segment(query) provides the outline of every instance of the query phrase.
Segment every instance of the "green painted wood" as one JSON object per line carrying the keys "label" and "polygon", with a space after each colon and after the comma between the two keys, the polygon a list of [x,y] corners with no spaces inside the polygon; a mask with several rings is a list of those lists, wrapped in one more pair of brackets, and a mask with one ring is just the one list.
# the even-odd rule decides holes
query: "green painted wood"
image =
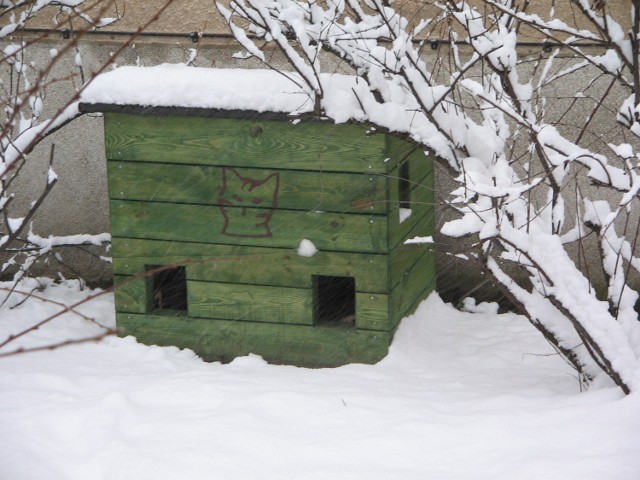
{"label": "green painted wood", "polygon": [[184,310],[153,309],[152,286],[152,279],[153,275],[149,272],[139,272],[135,275],[114,275],[115,307],[116,312],[141,313],[151,313],[158,314],[161,312],[166,315],[175,316],[186,316],[188,311]]}
{"label": "green painted wood", "polygon": [[261,121],[188,117],[151,116],[105,113],[105,141],[107,158],[111,160],[122,160],[196,164],[205,165],[233,165],[239,167],[282,168],[323,171],[381,173],[386,172],[385,159],[385,137],[381,135],[367,135],[367,126],[352,124],[334,124],[330,122],[312,121],[295,124],[279,121]]}
{"label": "green painted wood", "polygon": [[387,295],[367,293],[356,293],[356,327],[360,329],[388,331],[390,327],[389,316],[389,304]]}
{"label": "green painted wood", "polygon": [[192,349],[206,361],[229,361],[236,357],[252,353],[260,355],[271,363],[296,365],[304,367],[334,367],[350,363],[376,363],[386,356],[390,339],[388,332],[370,331],[337,326],[326,327],[299,325],[290,325],[202,319],[187,317],[175,317],[121,313],[116,316],[121,335],[134,335],[142,343],[156,345],[175,346]]}
{"label": "green painted wood", "polygon": [[392,251],[389,255],[388,259],[390,290],[394,287],[404,275],[407,272],[412,268],[416,260],[420,258],[425,252],[431,252],[435,254],[435,244],[404,244],[405,240],[417,237],[425,237],[430,236],[433,238],[435,227],[435,219],[434,215],[429,213],[420,221],[416,223],[413,229],[407,232],[405,236]]}
{"label": "green painted wood", "polygon": [[435,255],[430,251],[424,253],[415,263],[413,267],[401,279],[391,292],[389,301],[390,305],[390,323],[391,329],[395,328],[400,320],[405,316],[411,314],[420,301],[428,296],[428,295],[435,287]]}
{"label": "green painted wood", "polygon": [[415,264],[424,254],[429,253],[435,256],[435,249],[433,245],[423,244],[418,244],[414,245],[401,245],[397,247],[389,258],[389,267],[390,291],[402,280]]}
{"label": "green painted wood", "polygon": [[[301,288],[287,288],[267,286],[188,281],[188,313],[190,317],[240,321],[313,325],[313,311],[312,290]],[[369,330],[388,331],[390,326],[389,296],[382,294],[356,292],[356,328]],[[117,275],[113,278],[116,285],[116,312],[148,314],[150,302],[147,296],[148,277],[134,279],[130,276]],[[186,315],[187,312],[171,312],[166,315]],[[403,300],[396,296],[396,301]]]}
{"label": "green painted wood", "polygon": [[272,176],[277,175],[277,205],[279,209],[302,210],[317,210],[335,212],[360,212],[385,213],[387,209],[386,194],[386,180],[380,175],[280,170],[252,169],[136,162],[108,161],[109,191],[111,199],[126,200],[140,200],[160,202],[218,205],[222,202],[237,200],[227,197],[237,193],[246,203],[258,202],[262,205],[272,205],[274,198],[274,190],[261,185],[249,191],[246,180],[261,181],[271,177],[275,187],[275,180]]}
{"label": "green painted wood", "polygon": [[392,199],[397,199],[398,181],[400,174],[400,164],[408,163],[409,180],[414,186],[423,185],[433,188],[432,180],[426,180],[428,176],[433,175],[434,161],[434,157],[425,154],[424,150],[412,144],[413,148],[403,157],[402,161],[396,163],[387,173],[387,177],[396,179],[395,183],[391,185],[392,191],[390,195]]}
{"label": "green painted wood", "polygon": [[429,284],[425,285],[423,290],[416,295],[412,303],[408,304],[408,306],[403,314],[397,314],[395,318],[391,320],[392,327],[390,331],[392,338],[395,334],[399,326],[402,319],[411,315],[414,314],[420,303],[426,299],[432,292],[436,290],[436,282],[434,278]]}
{"label": "green painted wood", "polygon": [[146,313],[148,308],[147,299],[147,283],[146,278],[140,278],[133,281],[131,276],[126,276],[114,275],[114,291],[116,310],[120,312]]}
{"label": "green painted wood", "polygon": [[[409,178],[411,185],[411,190],[410,199],[413,204],[426,203],[433,207],[434,197],[433,164],[427,157],[422,156],[418,158],[413,158],[417,155],[412,155],[408,161],[409,169]],[[400,169],[399,165],[387,175],[389,196],[390,210],[397,210],[399,197]]]}
{"label": "green painted wood", "polygon": [[391,250],[406,239],[409,233],[413,231],[418,224],[428,222],[433,222],[434,212],[433,187],[432,178],[430,174],[421,184],[415,185],[410,194],[411,200],[411,208],[412,212],[410,217],[401,222],[400,221],[399,209],[396,204],[388,216],[388,230],[389,236],[388,243]]}
{"label": "green painted wood", "polygon": [[387,166],[387,172],[389,172],[410,155],[417,151],[419,151],[422,155],[423,149],[414,142],[409,141],[392,134],[388,134],[385,138],[386,141],[385,146],[385,155]]}
{"label": "green painted wood", "polygon": [[[427,166],[429,173],[432,173],[434,169],[434,162],[436,161],[436,157],[432,155],[427,153],[422,147],[418,146],[413,150],[412,150],[406,158],[412,162],[416,162],[416,165],[413,167],[422,168],[420,165],[424,162]],[[418,176],[415,177],[418,178]]]}
{"label": "green painted wood", "polygon": [[[123,237],[178,241],[187,240],[194,242],[296,248],[302,239],[311,240],[319,250],[366,252],[386,252],[387,247],[386,220],[384,216],[372,215],[341,214],[324,212],[307,212],[280,210],[225,208],[195,205],[123,201],[111,200],[112,234],[117,237]],[[266,220],[256,215],[271,215],[269,229],[259,225]],[[229,227],[225,228],[225,214],[229,219]]]}
{"label": "green painted wood", "polygon": [[[148,314],[148,279],[142,278],[115,288],[118,325],[144,342],[192,348],[207,360],[225,360],[254,352],[273,362],[323,367],[355,362],[374,363],[384,357],[400,318],[413,311],[435,284],[435,262],[431,247],[402,245],[406,237],[433,235],[433,164],[418,146],[390,135],[366,135],[367,127],[360,125],[334,125],[328,122],[302,122],[296,125],[281,121],[149,116],[109,113],[105,115],[105,135],[109,168],[115,279],[122,282],[149,266],[186,261],[190,315],[168,312]],[[356,327],[345,325],[313,326],[313,304],[312,275],[353,276],[356,280]],[[398,216],[398,171],[405,160],[410,166],[412,217],[400,224]],[[311,258],[297,256],[295,249],[303,237],[309,239],[321,250]]]}
{"label": "green painted wood", "polygon": [[382,254],[368,254],[319,251],[312,257],[305,257],[298,255],[295,249],[252,247],[216,244],[203,244],[123,238],[114,237],[112,241],[113,273],[124,275],[134,275],[144,271],[146,265],[168,265],[186,261],[188,280],[195,280],[311,288],[311,275],[350,276],[356,278],[356,292],[368,292],[387,293],[387,256]]}
{"label": "green painted wood", "polygon": [[313,298],[311,289],[266,286],[207,282],[189,281],[187,286],[189,307],[187,308],[191,317],[246,321],[276,323],[313,324]]}

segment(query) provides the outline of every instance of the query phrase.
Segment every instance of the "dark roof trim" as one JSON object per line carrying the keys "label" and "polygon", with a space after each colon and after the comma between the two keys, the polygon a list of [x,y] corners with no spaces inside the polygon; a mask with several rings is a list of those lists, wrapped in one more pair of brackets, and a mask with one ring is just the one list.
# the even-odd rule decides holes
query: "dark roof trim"
{"label": "dark roof trim", "polygon": [[[126,31],[116,30],[101,29],[97,30],[87,30],[82,32],[83,35],[137,37],[152,37],[189,38],[194,44],[203,39],[214,39],[235,40],[235,37],[229,32],[208,33],[204,32],[170,32],[144,31],[140,32],[134,31]],[[568,46],[561,42],[551,42],[547,40],[540,40],[538,41],[521,41],[517,42],[517,47],[542,48],[546,51],[553,48]],[[26,27],[18,30],[21,32],[35,34],[60,34],[65,39],[69,38],[74,32],[68,29],[42,28],[34,28]],[[418,37],[413,39],[413,43],[421,43],[430,44],[431,49],[435,50],[442,45],[450,46],[452,42],[446,38],[433,37],[433,38]],[[595,42],[583,41],[569,44],[574,47],[585,48],[592,48],[596,47],[605,48],[607,45],[603,42]],[[454,42],[457,45],[469,45],[468,41],[463,40]],[[247,36],[253,39],[258,38],[253,34],[249,33]],[[380,39],[381,43],[389,42],[388,40]]]}
{"label": "dark roof trim", "polygon": [[312,114],[292,115],[280,112],[262,112],[247,110],[230,110],[207,108],[181,107],[167,107],[132,105],[123,105],[99,103],[80,103],[79,108],[80,112],[85,113],[104,113],[109,112],[139,115],[168,116],[182,116],[237,119],[252,120],[267,120],[290,121],[298,119],[313,120],[328,120],[325,118],[320,118]]}

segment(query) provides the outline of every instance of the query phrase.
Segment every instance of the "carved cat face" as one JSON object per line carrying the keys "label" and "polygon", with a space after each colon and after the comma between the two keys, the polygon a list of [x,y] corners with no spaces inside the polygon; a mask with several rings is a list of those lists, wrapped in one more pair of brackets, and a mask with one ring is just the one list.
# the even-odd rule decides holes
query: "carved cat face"
{"label": "carved cat face", "polygon": [[279,191],[279,173],[275,172],[260,180],[243,176],[234,169],[229,167],[223,167],[223,184],[218,202],[221,206],[221,210],[224,220],[222,234],[227,236],[257,238],[272,236],[269,222],[277,206]]}

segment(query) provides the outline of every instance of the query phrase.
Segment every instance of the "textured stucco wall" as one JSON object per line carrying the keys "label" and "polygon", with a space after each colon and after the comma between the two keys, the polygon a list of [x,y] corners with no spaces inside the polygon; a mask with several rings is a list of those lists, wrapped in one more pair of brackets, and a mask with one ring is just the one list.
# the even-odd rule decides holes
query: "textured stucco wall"
{"label": "textured stucco wall", "polygon": [[[87,2],[87,5],[95,5],[88,13],[95,17],[100,12],[101,17],[121,18],[118,22],[106,28],[107,31],[134,31],[154,17],[158,16],[147,30],[154,32],[179,33],[202,32],[216,34],[228,33],[228,27],[217,11],[213,0],[147,0],[135,2],[123,0],[101,0],[97,2]],[[527,12],[546,18],[552,10],[556,17],[577,28],[584,28],[588,26],[587,21],[574,0],[534,0],[527,3]],[[392,7],[415,25],[424,17],[436,17],[441,10],[436,4],[443,3],[439,0],[395,0]],[[52,13],[39,15],[30,25],[34,27],[45,28],[62,28],[70,26],[77,28],[82,27],[82,22],[66,14],[56,14],[54,22]],[[628,14],[632,0],[608,0],[604,2],[608,14],[613,16],[627,28],[632,20]],[[524,26],[521,30],[522,41],[541,41],[541,36]],[[424,30],[424,34],[432,37],[446,34],[444,30],[438,26]],[[470,4],[474,4],[483,12],[489,12],[493,9],[483,4],[483,0],[470,0]],[[229,4],[228,0],[220,3]]]}
{"label": "textured stucco wall", "polygon": [[[44,185],[51,142],[56,144],[55,169],[59,176],[59,183],[40,210],[35,220],[36,233],[43,234],[99,233],[109,231],[107,194],[102,121],[100,115],[85,115],[44,141],[30,156],[19,183],[15,187],[16,191],[38,191]],[[207,67],[255,68],[260,66],[256,60],[237,60],[231,55],[239,50],[232,39],[204,39],[195,45],[186,37],[167,37],[141,37],[116,60],[118,65],[131,64],[152,65],[167,62],[182,62],[188,58],[192,47],[199,49],[196,65]],[[153,31],[182,32],[201,30],[208,32],[220,32],[223,27],[213,12],[210,2],[184,1],[174,4],[175,9],[153,26]],[[117,49],[125,37],[114,35],[87,36],[80,44],[85,71],[92,72]],[[571,104],[577,83],[585,88],[597,77],[597,71],[568,78],[550,93],[553,101],[548,104],[549,118],[560,118]],[[63,258],[92,282],[107,283],[110,279],[110,267],[82,251],[73,250],[63,253]],[[464,293],[470,283],[470,275],[478,274],[463,263],[452,262],[450,257],[443,254],[440,258],[440,269],[447,272],[446,286]],[[147,0],[143,9],[127,4],[127,23],[119,23],[116,28],[129,31],[148,13],[152,5],[164,3],[160,0]],[[575,105],[570,114],[563,119],[563,129],[574,133],[580,129],[588,112],[585,106]],[[594,124],[595,135],[606,136],[609,141],[615,142],[618,132],[610,122],[610,114],[605,110]],[[50,48],[59,44],[59,37],[54,36],[29,51],[33,61],[46,62]],[[438,197],[444,199],[452,184],[447,169],[439,167],[437,171]],[[63,83],[52,86],[48,92],[50,105],[55,105],[69,95],[68,84]],[[536,58],[542,54],[541,46],[522,47],[521,54]],[[71,57],[60,64],[54,74],[63,75],[73,66]],[[566,50],[559,57],[558,65],[568,65],[576,59]],[[15,206],[25,208],[34,197],[17,195]],[[439,236],[440,247],[445,251],[460,244]],[[430,62],[447,52],[426,50]],[[274,51],[270,57],[275,65],[287,66]],[[440,224],[446,218],[445,209],[438,205]],[[569,2],[561,2],[555,9],[568,8]],[[594,245],[590,244],[587,256],[595,254]],[[581,183],[580,188],[587,192],[589,187]],[[65,271],[65,275],[73,275],[72,271]]]}

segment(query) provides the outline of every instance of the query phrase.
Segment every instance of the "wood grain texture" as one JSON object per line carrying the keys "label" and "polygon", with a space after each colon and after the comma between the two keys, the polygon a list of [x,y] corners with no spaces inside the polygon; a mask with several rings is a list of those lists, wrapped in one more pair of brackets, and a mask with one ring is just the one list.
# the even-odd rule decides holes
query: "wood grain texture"
{"label": "wood grain texture", "polygon": [[[428,188],[433,195],[433,159],[427,156],[421,151],[413,150],[401,164],[408,162],[408,177],[412,190],[418,188]],[[397,202],[399,197],[398,191],[400,175],[400,165],[397,165],[385,175],[391,181],[388,183],[389,199],[392,202]]]}
{"label": "wood grain texture", "polygon": [[[388,206],[386,199],[386,181],[382,175],[321,172],[304,172],[300,171],[234,168],[233,171],[244,178],[255,179],[262,179],[275,172],[279,175],[278,209],[339,212],[359,212],[386,213]],[[210,205],[220,205],[223,198],[221,193],[225,184],[225,176],[233,175],[230,168],[218,167],[136,162],[108,161],[108,170],[110,199],[131,200]],[[259,199],[265,206],[272,201],[272,192],[256,188],[251,194],[252,199]]]}
{"label": "wood grain texture", "polygon": [[147,278],[141,278],[132,281],[132,276],[114,275],[114,286],[115,308],[119,312],[146,313],[148,309],[147,288]]}
{"label": "wood grain texture", "polygon": [[194,280],[310,288],[312,275],[348,276],[356,278],[356,292],[386,293],[388,282],[387,256],[383,254],[364,254],[360,253],[319,251],[311,257],[300,256],[295,249],[254,247],[231,245],[146,240],[114,237],[112,241],[113,269],[115,274],[126,275],[134,275],[144,271],[147,265],[169,265],[185,261],[189,280]]}
{"label": "wood grain texture", "polygon": [[[329,122],[302,122],[295,125],[285,121],[156,116],[109,113],[104,116],[111,205],[115,280],[122,282],[145,270],[148,265],[170,265],[184,261],[187,273],[188,312],[149,312],[149,279],[139,279],[116,287],[117,325],[144,342],[192,348],[207,360],[227,360],[254,352],[272,362],[323,367],[355,362],[373,363],[383,358],[400,319],[413,310],[435,285],[435,258],[431,246],[402,244],[408,237],[433,235],[433,160],[414,144],[390,135],[369,135],[366,125],[335,125]],[[350,276],[356,279],[355,325],[314,325],[312,276]],[[399,170],[408,161],[412,215],[404,223],[399,221]],[[302,239],[311,240],[319,250],[313,257],[300,257],[295,251]]]}
{"label": "wood grain texture", "polygon": [[389,331],[390,327],[389,314],[389,304],[388,295],[365,293],[356,293],[356,328],[361,329],[384,331]]}
{"label": "wood grain texture", "polygon": [[391,292],[389,301],[390,305],[390,326],[393,330],[402,318],[412,313],[420,301],[428,296],[429,293],[435,289],[435,256],[432,251],[427,251],[421,257],[417,259],[412,267],[400,280],[396,285]]}
{"label": "wood grain texture", "polygon": [[116,319],[122,335],[134,335],[142,343],[156,345],[172,345],[193,350],[206,361],[230,361],[234,358],[252,353],[260,355],[271,363],[296,365],[304,367],[334,367],[350,363],[376,363],[386,356],[391,338],[387,332],[361,330],[337,326],[326,327],[299,325],[289,325],[176,317],[119,313]]}
{"label": "wood grain texture", "polygon": [[105,139],[107,158],[111,160],[122,160],[196,164],[203,165],[231,165],[241,167],[280,168],[321,171],[383,173],[387,171],[385,161],[385,137],[381,135],[367,135],[367,126],[351,124],[334,124],[330,122],[301,122],[297,124],[274,121],[253,121],[191,117],[165,117],[106,113],[105,118]]}
{"label": "wood grain texture", "polygon": [[408,141],[393,134],[389,134],[385,136],[385,157],[387,165],[387,173],[396,168],[398,164],[417,152],[421,155],[424,155],[422,148],[413,142]]}
{"label": "wood grain texture", "polygon": [[435,219],[432,211],[429,211],[420,221],[416,222],[413,229],[406,231],[405,235],[392,251],[389,255],[388,262],[389,270],[388,274],[389,282],[389,290],[393,289],[404,275],[411,269],[416,261],[426,252],[430,252],[435,257],[435,244],[403,244],[407,240],[416,237],[433,237],[435,230]]}
{"label": "wood grain texture", "polygon": [[270,210],[247,208],[245,213],[242,208],[228,207],[231,217],[229,223],[233,225],[233,235],[224,234],[225,219],[220,207],[180,204],[123,201],[111,200],[112,236],[121,237],[179,241],[183,240],[205,243],[220,243],[291,248],[297,248],[302,239],[311,240],[319,250],[386,253],[387,247],[386,220],[384,216],[373,215],[340,214],[325,212],[306,212],[283,210],[276,210],[269,222],[269,236],[264,236],[268,230],[258,225],[265,220],[255,216],[269,214]]}
{"label": "wood grain texture", "polygon": [[280,287],[253,285],[190,281],[187,288],[188,292],[189,315],[193,317],[245,321],[290,324],[313,325],[313,298],[311,289]]}
{"label": "wood grain texture", "polygon": [[421,258],[426,254],[431,254],[435,259],[435,248],[433,244],[418,244],[404,245],[400,244],[389,257],[389,291],[393,290],[396,286],[408,273]]}
{"label": "wood grain texture", "polygon": [[397,245],[406,240],[410,232],[414,231],[417,225],[424,224],[433,224],[434,213],[434,198],[432,176],[430,173],[421,183],[415,184],[411,190],[410,196],[412,213],[408,218],[401,222],[399,214],[398,204],[394,202],[394,207],[388,215],[388,243],[390,250],[394,249]]}

